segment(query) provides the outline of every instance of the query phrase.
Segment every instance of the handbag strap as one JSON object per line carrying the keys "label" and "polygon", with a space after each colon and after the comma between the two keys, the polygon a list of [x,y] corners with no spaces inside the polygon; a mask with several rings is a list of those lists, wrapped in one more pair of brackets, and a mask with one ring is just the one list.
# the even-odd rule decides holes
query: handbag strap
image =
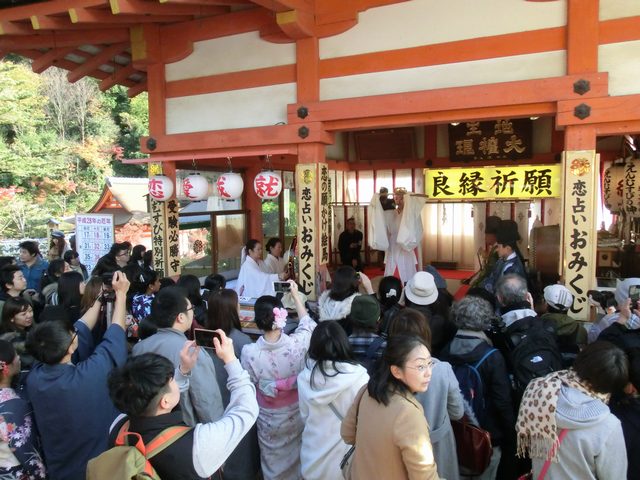
{"label": "handbag strap", "polygon": [[339,420],[342,421],[343,419],[343,417],[339,412],[333,403],[334,402],[330,402],[328,405],[329,407]]}
{"label": "handbag strap", "polygon": [[[543,480],[547,473],[551,463],[551,459],[555,453],[556,445],[554,445],[550,453],[541,470],[537,480]],[[562,429],[559,435],[559,440],[557,446],[558,448],[562,442],[568,431],[567,429]]]}

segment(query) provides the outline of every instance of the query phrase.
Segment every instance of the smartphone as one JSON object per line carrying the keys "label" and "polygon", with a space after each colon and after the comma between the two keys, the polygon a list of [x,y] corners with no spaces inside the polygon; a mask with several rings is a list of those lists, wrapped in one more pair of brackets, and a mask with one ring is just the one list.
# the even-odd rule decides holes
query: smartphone
{"label": "smartphone", "polygon": [[631,285],[629,289],[629,298],[631,299],[632,309],[636,308],[640,299],[640,286],[638,285]]}
{"label": "smartphone", "polygon": [[287,282],[275,281],[277,282],[273,282],[273,286],[275,291],[275,293],[285,293],[290,291],[291,289],[291,285]]}
{"label": "smartphone", "polygon": [[213,339],[217,337],[220,342],[220,334],[216,331],[204,329],[194,329],[194,338],[197,345],[204,348],[215,349]]}

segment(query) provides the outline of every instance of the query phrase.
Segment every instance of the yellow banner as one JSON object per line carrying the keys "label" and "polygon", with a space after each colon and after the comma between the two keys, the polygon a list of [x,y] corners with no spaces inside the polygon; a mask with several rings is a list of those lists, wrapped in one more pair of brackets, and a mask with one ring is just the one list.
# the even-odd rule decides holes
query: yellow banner
{"label": "yellow banner", "polygon": [[518,166],[504,166],[471,168],[425,169],[425,195],[431,199],[444,200],[469,200],[480,199],[484,200],[499,199],[518,199],[560,197],[561,191],[561,164],[552,165]]}

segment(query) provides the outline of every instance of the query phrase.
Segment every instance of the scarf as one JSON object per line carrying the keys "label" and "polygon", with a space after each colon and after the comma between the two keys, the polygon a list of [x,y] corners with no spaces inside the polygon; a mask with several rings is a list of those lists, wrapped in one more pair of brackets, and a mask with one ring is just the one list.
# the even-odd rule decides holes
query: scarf
{"label": "scarf", "polygon": [[608,403],[609,395],[595,392],[587,387],[572,369],[558,371],[543,377],[532,380],[526,388],[519,411],[516,427],[517,433],[517,455],[525,458],[528,450],[530,458],[542,458],[557,462],[557,452],[559,444],[558,431],[555,419],[555,413],[560,389],[562,385],[573,388],[595,399]]}

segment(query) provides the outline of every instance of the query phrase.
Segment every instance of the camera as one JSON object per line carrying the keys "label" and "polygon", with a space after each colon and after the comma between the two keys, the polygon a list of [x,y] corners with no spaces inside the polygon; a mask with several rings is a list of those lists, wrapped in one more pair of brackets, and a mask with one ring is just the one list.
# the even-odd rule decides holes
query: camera
{"label": "camera", "polygon": [[613,292],[609,291],[589,290],[586,295],[591,298],[593,302],[598,305],[606,312],[608,308],[612,307],[616,307],[617,303]]}
{"label": "camera", "polygon": [[112,284],[113,280],[114,272],[106,272],[101,275],[101,277],[103,284],[103,292],[101,298],[102,302],[111,302],[115,301],[115,292],[113,289]]}
{"label": "camera", "polygon": [[276,281],[277,282],[273,282],[273,285],[275,293],[285,293],[290,291],[291,290],[291,286],[288,282],[284,282]]}
{"label": "camera", "polygon": [[216,338],[220,341],[221,338],[219,333],[215,331],[211,330],[203,329],[194,329],[194,338],[197,345],[206,348],[211,349],[215,349],[213,339]]}

